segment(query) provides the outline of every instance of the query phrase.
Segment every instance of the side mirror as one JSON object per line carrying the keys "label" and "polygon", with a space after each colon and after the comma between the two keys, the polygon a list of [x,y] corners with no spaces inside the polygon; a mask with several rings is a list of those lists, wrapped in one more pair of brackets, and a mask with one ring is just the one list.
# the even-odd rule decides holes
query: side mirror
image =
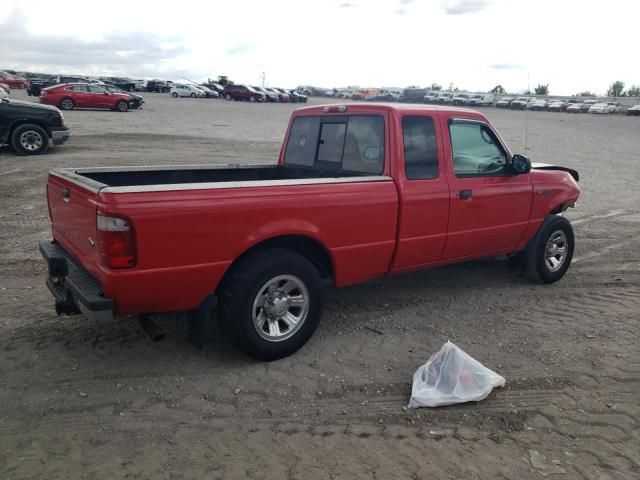
{"label": "side mirror", "polygon": [[529,158],[523,155],[516,154],[512,157],[511,164],[511,170],[512,174],[516,175],[525,174],[530,172],[532,167],[531,162]]}
{"label": "side mirror", "polygon": [[110,95],[110,92],[106,91],[105,90],[104,95],[108,95],[106,96]]}

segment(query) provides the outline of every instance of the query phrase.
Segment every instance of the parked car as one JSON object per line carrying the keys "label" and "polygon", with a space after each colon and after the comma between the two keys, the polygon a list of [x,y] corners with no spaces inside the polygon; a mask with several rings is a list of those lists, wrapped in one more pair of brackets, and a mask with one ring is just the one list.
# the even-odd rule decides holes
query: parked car
{"label": "parked car", "polygon": [[142,79],[138,79],[140,80],[134,80],[135,86],[135,91],[147,91],[147,81]]}
{"label": "parked car", "polygon": [[494,94],[488,93],[482,94],[473,94],[470,96],[468,104],[471,106],[489,106],[493,105],[494,101]]}
{"label": "parked car", "polygon": [[[281,88],[271,88],[271,90],[276,92],[280,94],[280,97],[281,101],[286,102],[292,102],[293,100],[290,94],[285,90]],[[352,96],[353,98],[353,93]]]}
{"label": "parked car", "polygon": [[410,88],[405,88],[399,98],[399,102],[410,103],[423,103],[425,94],[427,94],[428,90],[424,88],[414,87],[408,87]]}
{"label": "parked car", "polygon": [[290,97],[288,94],[281,92],[274,88],[267,88],[265,87],[266,92],[269,92],[273,94],[278,96],[279,102],[286,103],[291,101]]}
{"label": "parked car", "polygon": [[10,87],[7,85],[3,83],[0,83],[0,98],[6,98],[10,96]]}
{"label": "parked car", "polygon": [[453,97],[451,101],[452,105],[463,106],[469,104],[470,94],[466,93],[456,93]]}
{"label": "parked car", "polygon": [[223,97],[227,100],[241,100],[253,102],[262,102],[266,101],[266,94],[259,92],[255,90],[249,86],[236,84],[231,85],[227,84],[223,91]]}
{"label": "parked car", "polygon": [[19,155],[33,155],[42,154],[48,151],[52,145],[60,145],[66,142],[70,135],[70,129],[65,125],[62,112],[55,107],[5,98],[0,98],[0,144],[9,144]]}
{"label": "parked car", "polygon": [[203,85],[194,85],[198,88],[203,91],[204,91],[206,98],[214,98],[216,99],[220,97],[218,91],[208,87],[209,86]]}
{"label": "parked car", "polygon": [[119,94],[125,94],[132,98],[133,101],[129,104],[130,108],[136,109],[141,108],[144,103],[144,99],[142,96],[127,92],[124,91],[118,87],[113,85],[107,84],[94,84],[104,89],[109,92]]}
{"label": "parked car", "polygon": [[533,102],[537,101],[536,97],[521,96],[512,101],[510,105],[510,109],[522,110],[529,109]]}
{"label": "parked car", "polygon": [[546,100],[542,99],[536,99],[530,103],[529,108],[533,111],[542,111],[546,110],[548,106],[548,102]]}
{"label": "parked car", "polygon": [[626,115],[631,116],[640,116],[640,103],[639,105],[635,105],[631,107],[626,111]]}
{"label": "parked car", "polygon": [[53,75],[48,77],[42,77],[38,79],[32,79],[29,84],[27,92],[29,96],[40,96],[43,89],[62,84],[69,83],[87,83],[88,81],[87,77],[75,75]]}
{"label": "parked car", "polygon": [[588,113],[591,107],[597,103],[599,103],[598,100],[596,100],[590,99],[583,102],[583,105],[581,113]]}
{"label": "parked car", "polygon": [[[297,91],[293,90],[287,90],[287,92],[294,103],[305,103],[308,101],[308,97],[305,95]],[[374,98],[371,96],[366,99]]]}
{"label": "parked car", "polygon": [[170,92],[172,86],[166,82],[158,79],[148,80],[146,88],[148,92],[166,93]]}
{"label": "parked car", "polygon": [[5,71],[0,71],[0,82],[1,82],[7,85],[11,88],[18,89],[24,89],[28,87],[29,82],[24,78],[14,74],[9,73]]}
{"label": "parked car", "polygon": [[510,108],[511,104],[514,100],[514,98],[512,97],[504,97],[502,98],[496,102],[496,108]]}
{"label": "parked car", "polygon": [[584,104],[582,103],[575,103],[568,105],[565,111],[568,113],[581,113],[583,110]]}
{"label": "parked car", "polygon": [[252,87],[253,89],[265,95],[266,101],[274,103],[276,103],[280,101],[280,94],[276,92],[273,92],[263,87],[253,86]]}
{"label": "parked car", "polygon": [[596,103],[592,105],[588,108],[588,113],[597,114],[609,114],[610,112],[610,108],[608,104],[606,103]]}
{"label": "parked car", "polygon": [[562,112],[566,111],[569,106],[569,103],[565,101],[561,101],[558,100],[550,102],[547,109],[550,111],[558,112]]}
{"label": "parked car", "polygon": [[194,98],[199,97],[206,97],[205,91],[194,85],[190,84],[175,84],[170,90],[171,95],[175,98],[180,97],[190,97]]}
{"label": "parked car", "polygon": [[104,320],[123,315],[189,311],[189,339],[201,347],[211,331],[213,303],[217,297],[218,318],[245,353],[269,361],[292,354],[309,340],[321,319],[325,285],[340,287],[387,275],[480,258],[507,255],[511,266],[537,282],[549,284],[561,279],[570,265],[574,249],[574,233],[567,217],[561,214],[579,199],[578,173],[568,168],[533,164],[523,155],[513,155],[485,115],[466,109],[362,103],[301,108],[293,114],[277,164],[232,167],[220,165],[186,167],[56,168],[49,173],[46,191],[54,239],[40,242],[40,250],[48,265],[47,285],[54,295],[57,313],[84,315]]}
{"label": "parked car", "polygon": [[621,105],[617,102],[607,102],[607,104],[609,107],[609,113],[619,113],[623,110],[622,109]]}
{"label": "parked car", "polygon": [[121,112],[125,112],[130,108],[134,108],[135,102],[130,94],[112,93],[99,86],[85,83],[76,83],[72,84],[63,84],[51,87],[45,88],[40,95],[40,102],[43,103],[56,106],[64,110],[69,110],[77,108],[89,108],[115,110]]}
{"label": "parked car", "polygon": [[118,77],[100,77],[98,80],[103,83],[110,84],[116,86],[125,91],[130,92],[135,91],[136,87],[136,83],[133,79]]}
{"label": "parked car", "polygon": [[442,104],[447,105],[451,104],[454,94],[455,93],[449,92],[440,92],[437,97],[436,99],[436,103],[438,104]]}

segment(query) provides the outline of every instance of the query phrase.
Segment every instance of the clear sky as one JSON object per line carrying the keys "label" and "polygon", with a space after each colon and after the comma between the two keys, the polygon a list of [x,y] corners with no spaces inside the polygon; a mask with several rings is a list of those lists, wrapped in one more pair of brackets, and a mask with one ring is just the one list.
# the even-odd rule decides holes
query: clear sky
{"label": "clear sky", "polygon": [[260,83],[264,71],[267,85],[289,87],[312,85],[327,87],[429,85],[433,82],[481,92],[501,83],[508,91],[517,92],[541,83],[548,84],[551,94],[570,95],[587,89],[602,94],[614,80],[623,80],[627,85],[640,84],[640,0],[368,0],[243,0],[207,1],[111,0],[103,3],[84,0],[0,0],[0,68],[94,75],[120,75],[138,78],[190,79],[199,80],[226,74],[235,82]]}

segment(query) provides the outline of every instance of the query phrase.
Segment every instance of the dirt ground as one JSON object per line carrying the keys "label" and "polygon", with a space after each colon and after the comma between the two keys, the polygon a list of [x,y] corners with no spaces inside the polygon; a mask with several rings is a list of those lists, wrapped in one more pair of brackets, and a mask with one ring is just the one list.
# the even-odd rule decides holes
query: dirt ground
{"label": "dirt ground", "polygon": [[[275,161],[292,105],[258,105],[211,100],[173,99],[167,95],[147,94],[144,110],[131,112],[75,111],[64,114],[73,135],[67,144],[37,159],[16,156],[5,146],[0,153],[0,479],[307,479],[471,479],[580,478],[598,480],[640,478],[640,192],[640,118],[485,110],[515,152],[523,153],[526,123],[529,156],[535,161],[565,164],[579,169],[583,194],[575,210],[567,212],[576,229],[577,247],[574,264],[562,281],[550,286],[534,285],[512,274],[503,261],[492,259],[390,278],[329,292],[323,321],[309,344],[292,357],[272,363],[258,363],[243,356],[218,332],[202,353],[187,344],[184,323],[170,316],[161,320],[169,335],[163,342],[151,342],[132,317],[106,325],[92,325],[81,316],[57,317],[45,281],[45,266],[37,250],[37,242],[50,236],[44,189],[48,169],[59,166],[217,163]],[[449,339],[507,379],[507,384],[481,403],[406,412],[413,372]]]}

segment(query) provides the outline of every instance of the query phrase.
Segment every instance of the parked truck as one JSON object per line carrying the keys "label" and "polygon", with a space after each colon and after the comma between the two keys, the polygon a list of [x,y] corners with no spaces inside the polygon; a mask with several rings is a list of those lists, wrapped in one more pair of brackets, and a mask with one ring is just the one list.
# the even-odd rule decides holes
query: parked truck
{"label": "parked truck", "polygon": [[56,312],[110,319],[117,315],[188,311],[190,341],[201,346],[209,330],[213,305],[217,303],[217,316],[244,352],[258,359],[271,360],[293,354],[312,336],[321,318],[326,286],[341,287],[384,276],[491,256],[507,256],[511,265],[536,282],[551,283],[561,279],[569,267],[574,249],[574,232],[563,212],[574,205],[580,193],[577,172],[568,168],[533,164],[523,155],[514,155],[484,115],[470,109],[370,103],[305,107],[294,111],[276,165],[218,165],[81,168],[55,168],[48,175],[47,192],[53,239],[40,242],[40,250],[48,264],[47,284],[55,299]]}

